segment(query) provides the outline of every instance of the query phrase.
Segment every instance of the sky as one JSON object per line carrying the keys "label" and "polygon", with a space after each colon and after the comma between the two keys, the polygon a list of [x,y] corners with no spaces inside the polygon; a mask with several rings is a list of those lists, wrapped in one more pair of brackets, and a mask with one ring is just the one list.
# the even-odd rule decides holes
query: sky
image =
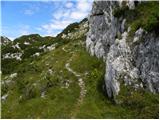
{"label": "sky", "polygon": [[36,0],[24,1],[16,0],[18,1],[9,0],[7,1],[1,1],[1,35],[5,36],[11,39],[12,40],[22,35],[35,34],[39,34],[42,36],[55,36],[59,33],[68,25],[74,22],[78,22],[82,20],[83,18],[87,17],[91,10],[93,0],[46,0],[40,1]]}

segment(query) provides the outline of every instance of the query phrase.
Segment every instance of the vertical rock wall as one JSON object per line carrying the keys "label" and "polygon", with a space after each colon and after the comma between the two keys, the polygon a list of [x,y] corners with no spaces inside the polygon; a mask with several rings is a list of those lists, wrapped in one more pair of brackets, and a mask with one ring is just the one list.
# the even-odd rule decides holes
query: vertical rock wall
{"label": "vertical rock wall", "polygon": [[[86,41],[86,47],[90,54],[98,57],[99,58],[103,58],[106,63],[105,84],[106,91],[109,97],[114,97],[119,94],[121,84],[127,85],[131,86],[136,89],[143,88],[148,90],[154,93],[158,92],[159,86],[158,87],[159,79],[159,71],[158,67],[159,63],[158,57],[159,51],[159,43],[158,45],[159,40],[155,33],[148,33],[141,28],[137,30],[132,38],[128,38],[131,27],[126,28],[126,19],[123,17],[118,18],[114,17],[113,12],[115,8],[122,6],[122,2],[112,1],[94,1],[93,4],[91,13],[89,17],[89,30]],[[131,9],[135,9],[134,1],[128,1],[126,5]],[[127,41],[128,39],[132,39],[132,42],[128,44]],[[137,42],[143,38],[145,42]]]}

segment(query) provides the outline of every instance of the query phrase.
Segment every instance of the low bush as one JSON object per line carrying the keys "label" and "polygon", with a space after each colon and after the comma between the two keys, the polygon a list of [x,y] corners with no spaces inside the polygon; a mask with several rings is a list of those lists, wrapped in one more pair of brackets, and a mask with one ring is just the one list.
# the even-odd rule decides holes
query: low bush
{"label": "low bush", "polygon": [[119,18],[122,17],[127,19],[127,23],[129,27],[131,24],[131,30],[130,35],[133,35],[136,30],[141,27],[145,29],[145,30],[150,32],[151,31],[158,31],[159,25],[159,6],[158,1],[146,1],[148,2],[143,2],[137,5],[135,9],[133,10],[129,10],[127,6],[122,6],[124,7],[120,8],[119,7],[113,11],[113,14],[114,16]]}
{"label": "low bush", "polygon": [[[131,110],[135,110],[135,114],[137,114],[137,117],[135,118],[158,118],[158,106],[159,102],[158,98],[158,94],[149,93],[149,92],[139,89],[140,90],[135,90],[132,88],[128,86],[121,85],[121,89],[120,93],[117,97],[116,99],[120,102],[121,106],[126,107]],[[147,109],[150,108],[152,109]]]}

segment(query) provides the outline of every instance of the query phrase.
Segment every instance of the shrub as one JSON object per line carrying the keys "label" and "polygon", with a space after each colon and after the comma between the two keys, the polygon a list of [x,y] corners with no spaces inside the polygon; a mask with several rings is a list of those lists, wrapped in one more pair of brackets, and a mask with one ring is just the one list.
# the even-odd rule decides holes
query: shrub
{"label": "shrub", "polygon": [[1,67],[3,75],[4,74],[9,74],[13,72],[18,64],[22,62],[15,60],[17,59],[2,59],[1,63],[2,61]]}
{"label": "shrub", "polygon": [[30,84],[25,85],[23,88],[21,86],[21,93],[20,91],[21,97],[19,99],[19,103],[22,103],[26,101],[40,96],[40,90],[34,86]]}
{"label": "shrub", "polygon": [[[153,94],[146,91],[140,89],[135,91],[131,86],[125,86],[121,84],[121,90],[119,94],[116,98],[116,100],[118,100],[122,107],[126,107],[130,109],[131,110],[135,110],[137,114],[136,118],[158,118],[158,105],[159,101],[158,98],[158,94]],[[149,109],[150,108],[152,109]]]}
{"label": "shrub", "polygon": [[120,17],[125,15],[125,12],[129,10],[128,6],[123,6],[122,8],[118,7],[113,11],[113,15],[116,17],[120,18]]}
{"label": "shrub", "polygon": [[79,28],[79,23],[75,22],[76,23],[73,23],[67,26],[61,33],[57,35],[57,37],[61,37],[62,34],[67,34],[72,32],[75,31],[76,28]]}
{"label": "shrub", "polygon": [[23,55],[22,56],[23,60],[25,58],[29,58],[29,57],[37,52],[39,52],[39,53],[44,51],[36,47],[32,47],[30,48],[29,48],[25,50]]}
{"label": "shrub", "polygon": [[6,84],[5,84],[1,86],[1,95],[3,95],[7,93],[9,89],[9,86]]}
{"label": "shrub", "polygon": [[113,11],[113,14],[114,16],[119,18],[122,17],[127,19],[127,23],[129,27],[131,24],[131,31],[130,35],[134,35],[133,34],[137,29],[141,27],[145,29],[146,31],[150,31],[149,32],[154,30],[157,31],[159,26],[159,6],[158,1],[148,1],[146,2],[142,2],[141,4],[137,5],[135,9],[133,10],[129,10],[127,6],[122,6],[124,7],[120,8],[119,7]]}

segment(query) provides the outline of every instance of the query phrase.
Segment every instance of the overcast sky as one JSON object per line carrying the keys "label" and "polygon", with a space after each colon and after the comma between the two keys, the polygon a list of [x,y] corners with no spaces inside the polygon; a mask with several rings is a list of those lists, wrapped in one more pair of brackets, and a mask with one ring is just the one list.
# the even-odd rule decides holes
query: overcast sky
{"label": "overcast sky", "polygon": [[2,14],[1,13],[2,21],[2,32],[1,34],[13,40],[14,39],[22,35],[37,33],[43,36],[49,35],[53,36],[57,35],[57,33],[61,32],[65,27],[71,23],[76,22],[78,22],[84,18],[88,15],[91,9],[93,0],[58,0],[54,1],[56,0],[49,1],[51,0],[39,1],[34,0],[36,1],[31,0],[33,1],[3,1],[1,2]]}

